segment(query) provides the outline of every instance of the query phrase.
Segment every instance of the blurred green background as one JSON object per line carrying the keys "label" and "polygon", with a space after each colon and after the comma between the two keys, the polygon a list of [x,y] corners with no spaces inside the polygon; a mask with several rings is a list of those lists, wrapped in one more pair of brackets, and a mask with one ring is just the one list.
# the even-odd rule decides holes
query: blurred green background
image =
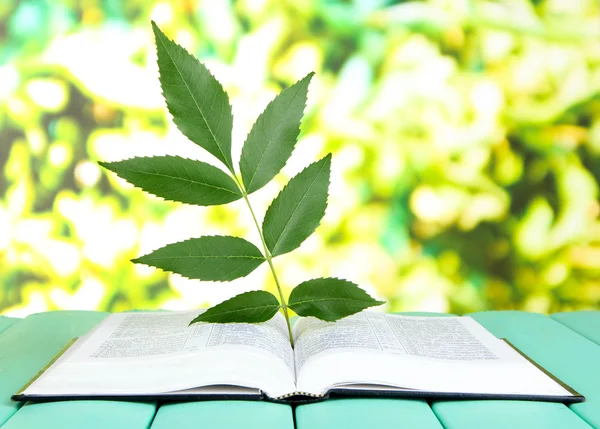
{"label": "blurred green background", "polygon": [[130,259],[166,244],[202,234],[236,234],[258,241],[243,204],[204,208],[164,202],[133,188],[95,164],[140,155],[170,153],[205,160],[211,158],[183,137],[170,121],[160,92],[150,20],[208,65],[229,93],[234,110],[234,158],[255,118],[278,91],[315,70],[298,147],[279,178],[254,196],[255,205],[261,215],[283,184],[304,166],[331,150],[334,154],[329,206],[320,229],[298,250],[274,260],[286,288],[317,276],[339,276],[354,281],[378,298],[387,300],[384,311],[427,310],[461,313],[489,309],[521,309],[544,312],[600,307],[600,8],[597,0],[400,1],[382,0],[182,0],[162,1],[126,0],[2,0],[0,6],[0,313],[17,316],[54,309],[97,309],[115,311],[137,308],[183,309],[211,305],[245,290],[274,287],[265,265],[246,278],[230,283],[198,282],[130,263]]}

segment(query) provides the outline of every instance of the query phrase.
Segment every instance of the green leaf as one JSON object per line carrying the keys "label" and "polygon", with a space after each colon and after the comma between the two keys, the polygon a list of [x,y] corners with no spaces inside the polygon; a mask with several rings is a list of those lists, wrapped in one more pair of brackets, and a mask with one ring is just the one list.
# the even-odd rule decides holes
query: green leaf
{"label": "green leaf", "polygon": [[174,122],[182,133],[192,141],[205,149],[224,163],[231,172],[233,172],[231,153],[231,137],[233,118],[228,97],[221,85],[213,76],[204,65],[180,46],[166,37],[153,21],[152,25],[156,40],[160,81],[167,106],[173,117]]}
{"label": "green leaf", "polygon": [[198,322],[221,323],[259,323],[267,321],[273,317],[281,306],[276,297],[270,293],[265,291],[251,291],[240,294],[209,309],[190,322],[190,325]]}
{"label": "green leaf", "polygon": [[321,278],[307,281],[302,283],[294,288],[291,293],[289,298],[288,307],[290,308],[300,316],[312,316],[325,321],[334,321],[361,311],[369,307],[383,304],[384,302],[375,300],[362,289],[353,283],[342,279],[334,278]]}
{"label": "green leaf", "polygon": [[132,262],[145,264],[183,275],[191,279],[198,279],[208,281],[228,281],[245,276],[258,267],[265,259],[259,250],[251,243],[241,238],[226,236],[205,236],[176,243],[170,244],[141,257],[132,260]]}
{"label": "green leaf", "polygon": [[305,77],[280,93],[266,108],[253,126],[243,146],[240,161],[240,169],[244,185],[249,194],[261,188],[269,182],[283,167],[293,151],[300,129],[300,124],[306,103],[309,83],[314,73],[310,73]]}
{"label": "green leaf", "polygon": [[300,246],[303,241],[312,234],[319,224],[325,212],[327,203],[331,158],[331,153],[324,158],[310,165],[291,180],[278,195],[266,212],[263,224],[263,233],[268,249],[274,257],[291,251]]}
{"label": "green leaf", "polygon": [[172,156],[158,156],[154,157],[139,157],[111,163],[99,162],[100,165],[114,172],[123,179],[149,193],[165,199],[203,206],[225,204],[240,199],[242,195],[238,187],[230,176],[212,165],[203,162]]}

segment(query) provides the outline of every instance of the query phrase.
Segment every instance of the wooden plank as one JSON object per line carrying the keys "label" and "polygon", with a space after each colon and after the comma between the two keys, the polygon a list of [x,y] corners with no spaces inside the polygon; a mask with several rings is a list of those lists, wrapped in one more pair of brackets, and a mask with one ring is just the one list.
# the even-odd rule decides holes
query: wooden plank
{"label": "wooden plank", "polygon": [[552,318],[592,341],[600,345],[600,311],[580,311],[576,312],[570,312],[556,313],[551,315]]}
{"label": "wooden plank", "polygon": [[585,396],[587,402],[571,405],[570,409],[576,413],[594,427],[600,428],[600,373],[599,369],[600,357],[600,346],[571,330],[563,325],[548,317],[540,314],[520,312],[490,312],[472,315],[476,319],[497,336],[503,336],[507,338],[517,347],[545,368]]}
{"label": "wooden plank", "polygon": [[[548,317],[540,314],[520,312],[485,312],[470,315],[498,337],[507,339],[534,360],[578,391],[586,396],[586,402],[568,407],[561,404],[526,402],[484,401],[473,401],[465,402],[451,401],[434,403],[432,407],[437,416],[446,428],[478,428],[482,427],[531,428],[565,428],[600,427],[600,372],[597,367],[600,360],[600,347],[587,339]],[[527,419],[526,415],[535,416]]]}
{"label": "wooden plank", "polygon": [[333,399],[318,403],[298,406],[295,410],[297,429],[354,428],[402,428],[443,429],[426,401],[418,400],[388,399],[378,399],[374,398],[362,399]]}
{"label": "wooden plank", "polygon": [[[63,311],[34,314],[14,324],[0,335],[0,425],[2,429],[57,428],[63,429],[84,427],[89,428],[112,427],[147,428],[155,413],[155,406],[151,404],[137,404],[114,401],[74,401],[38,404],[29,404],[20,408],[21,404],[10,400],[10,396],[20,388],[62,348],[71,338],[83,335],[105,317],[107,313],[76,311]],[[121,422],[127,422],[126,426],[121,426]]]}
{"label": "wooden plank", "polygon": [[151,429],[196,429],[209,428],[236,429],[240,428],[249,429],[294,429],[292,410],[290,406],[266,402],[254,401],[208,401],[204,402],[185,403],[164,405],[160,407],[152,424]]}
{"label": "wooden plank", "polygon": [[538,402],[512,401],[450,401],[446,402],[437,402],[431,405],[434,411],[446,429],[467,429],[471,428],[500,429],[529,429],[533,428],[556,429],[591,429],[593,428],[562,404]]}
{"label": "wooden plank", "polygon": [[16,318],[11,318],[3,316],[0,315],[0,334],[3,332],[18,321],[21,320]]}
{"label": "wooden plank", "polygon": [[149,426],[155,411],[155,406],[151,404],[111,401],[67,401],[49,403],[29,404],[24,406],[6,422],[2,429],[65,429],[69,428],[102,429],[145,429]]}
{"label": "wooden plank", "polygon": [[[513,312],[507,313],[481,313],[473,316],[496,335],[507,338],[526,353],[588,397],[588,403],[572,405],[573,410],[594,426],[600,427],[595,419],[600,411],[598,404],[598,372],[589,364],[600,357],[600,347],[545,316]],[[79,312],[99,318],[92,323],[86,316],[65,318],[60,324],[49,315],[47,320],[40,320],[23,325],[29,318],[12,325],[0,337],[0,427],[6,398],[51,358],[70,337],[80,335],[96,324],[105,315]],[[561,404],[503,401],[449,401],[435,403],[434,408],[446,428],[460,427],[519,428],[552,427],[587,428],[591,427]],[[439,423],[425,402],[388,399],[342,399],[297,407],[296,415],[299,428],[335,426],[346,427],[382,426],[386,425],[441,428]],[[2,429],[54,428],[86,427],[147,428],[154,414],[154,405],[107,401],[74,401],[68,402],[28,405],[15,414]],[[249,426],[294,428],[290,407],[271,403],[237,401],[214,401],[200,403],[174,404],[161,407],[151,428],[231,427]],[[29,373],[14,389],[8,385],[15,384],[13,372],[22,373],[21,366]],[[21,356],[27,361],[23,365],[10,365],[10,360],[19,361]],[[556,350],[569,349],[564,356],[555,356]],[[61,329],[81,332],[64,335]],[[570,361],[578,364],[575,370],[568,368]],[[573,359],[582,355],[588,357],[583,361]],[[44,313],[52,316],[60,313]],[[15,405],[8,400],[8,406]]]}

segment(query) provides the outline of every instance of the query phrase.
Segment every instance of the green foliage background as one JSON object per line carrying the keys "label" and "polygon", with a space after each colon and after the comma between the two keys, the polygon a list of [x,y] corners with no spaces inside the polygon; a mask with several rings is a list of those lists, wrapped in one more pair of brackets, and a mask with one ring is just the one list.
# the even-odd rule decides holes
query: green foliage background
{"label": "green foliage background", "polygon": [[315,71],[297,151],[278,180],[254,194],[257,208],[262,214],[283,183],[308,164],[329,151],[334,152],[329,206],[321,228],[298,250],[275,261],[286,287],[317,276],[340,276],[357,283],[375,297],[387,301],[386,311],[421,310],[463,312],[491,309],[521,309],[546,312],[600,307],[600,6],[596,0],[410,1],[175,0],[171,2],[98,0],[6,0],[0,3],[0,282],[0,313],[17,316],[58,308],[118,310],[156,307],[179,309],[210,305],[249,289],[275,289],[265,268],[231,284],[196,282],[131,263],[130,259],[166,244],[202,234],[236,234],[258,243],[243,204],[203,208],[165,202],[148,196],[98,167],[96,160],[113,161],[137,155],[177,154],[210,162],[209,157],[184,139],[169,119],[160,93],[150,19],[154,19],[169,36],[200,58],[226,87],[234,107],[234,158],[254,120],[274,95],[311,71]]}

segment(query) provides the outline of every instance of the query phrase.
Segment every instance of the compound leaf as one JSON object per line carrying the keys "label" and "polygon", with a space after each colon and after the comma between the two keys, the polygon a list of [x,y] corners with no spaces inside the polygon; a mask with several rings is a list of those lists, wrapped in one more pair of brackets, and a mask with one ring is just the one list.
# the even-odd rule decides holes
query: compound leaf
{"label": "compound leaf", "polygon": [[325,213],[327,202],[331,160],[331,153],[320,160],[310,165],[296,176],[292,178],[271,204],[266,213],[263,223],[263,232],[266,244],[273,257],[291,251],[300,246],[302,242],[312,234],[319,224]]}
{"label": "compound leaf", "polygon": [[160,81],[168,110],[172,114],[174,122],[182,133],[192,141],[205,149],[225,164],[229,171],[233,172],[231,153],[231,138],[233,118],[231,108],[228,97],[221,85],[205,66],[183,48],[166,37],[153,21],[152,25],[156,40]]}
{"label": "compound leaf", "polygon": [[276,297],[270,293],[265,291],[249,291],[235,296],[209,309],[190,322],[190,325],[198,322],[221,323],[259,323],[267,321],[273,317],[281,306]]}
{"label": "compound leaf", "polygon": [[320,278],[304,282],[294,288],[289,296],[288,307],[290,308],[300,316],[312,316],[325,321],[334,321],[359,312],[369,307],[383,304],[384,302],[375,300],[362,289],[355,284],[346,280],[335,278]]}
{"label": "compound leaf", "polygon": [[240,169],[244,185],[249,194],[261,188],[269,182],[283,167],[293,151],[300,129],[300,125],[306,103],[309,83],[314,73],[311,73],[290,87],[284,90],[269,104],[253,126],[244,144],[240,160]]}
{"label": "compound leaf", "polygon": [[170,244],[141,257],[132,260],[132,262],[145,264],[176,273],[191,279],[198,279],[206,281],[230,281],[247,275],[259,266],[265,259],[261,252],[251,243],[241,238],[228,236],[205,236],[176,243]]}
{"label": "compound leaf", "polygon": [[116,162],[99,162],[100,165],[114,172],[123,179],[149,193],[164,199],[203,206],[207,206],[225,204],[240,199],[242,195],[238,187],[231,177],[212,165],[202,162],[174,156],[157,156],[155,157],[138,157]]}

